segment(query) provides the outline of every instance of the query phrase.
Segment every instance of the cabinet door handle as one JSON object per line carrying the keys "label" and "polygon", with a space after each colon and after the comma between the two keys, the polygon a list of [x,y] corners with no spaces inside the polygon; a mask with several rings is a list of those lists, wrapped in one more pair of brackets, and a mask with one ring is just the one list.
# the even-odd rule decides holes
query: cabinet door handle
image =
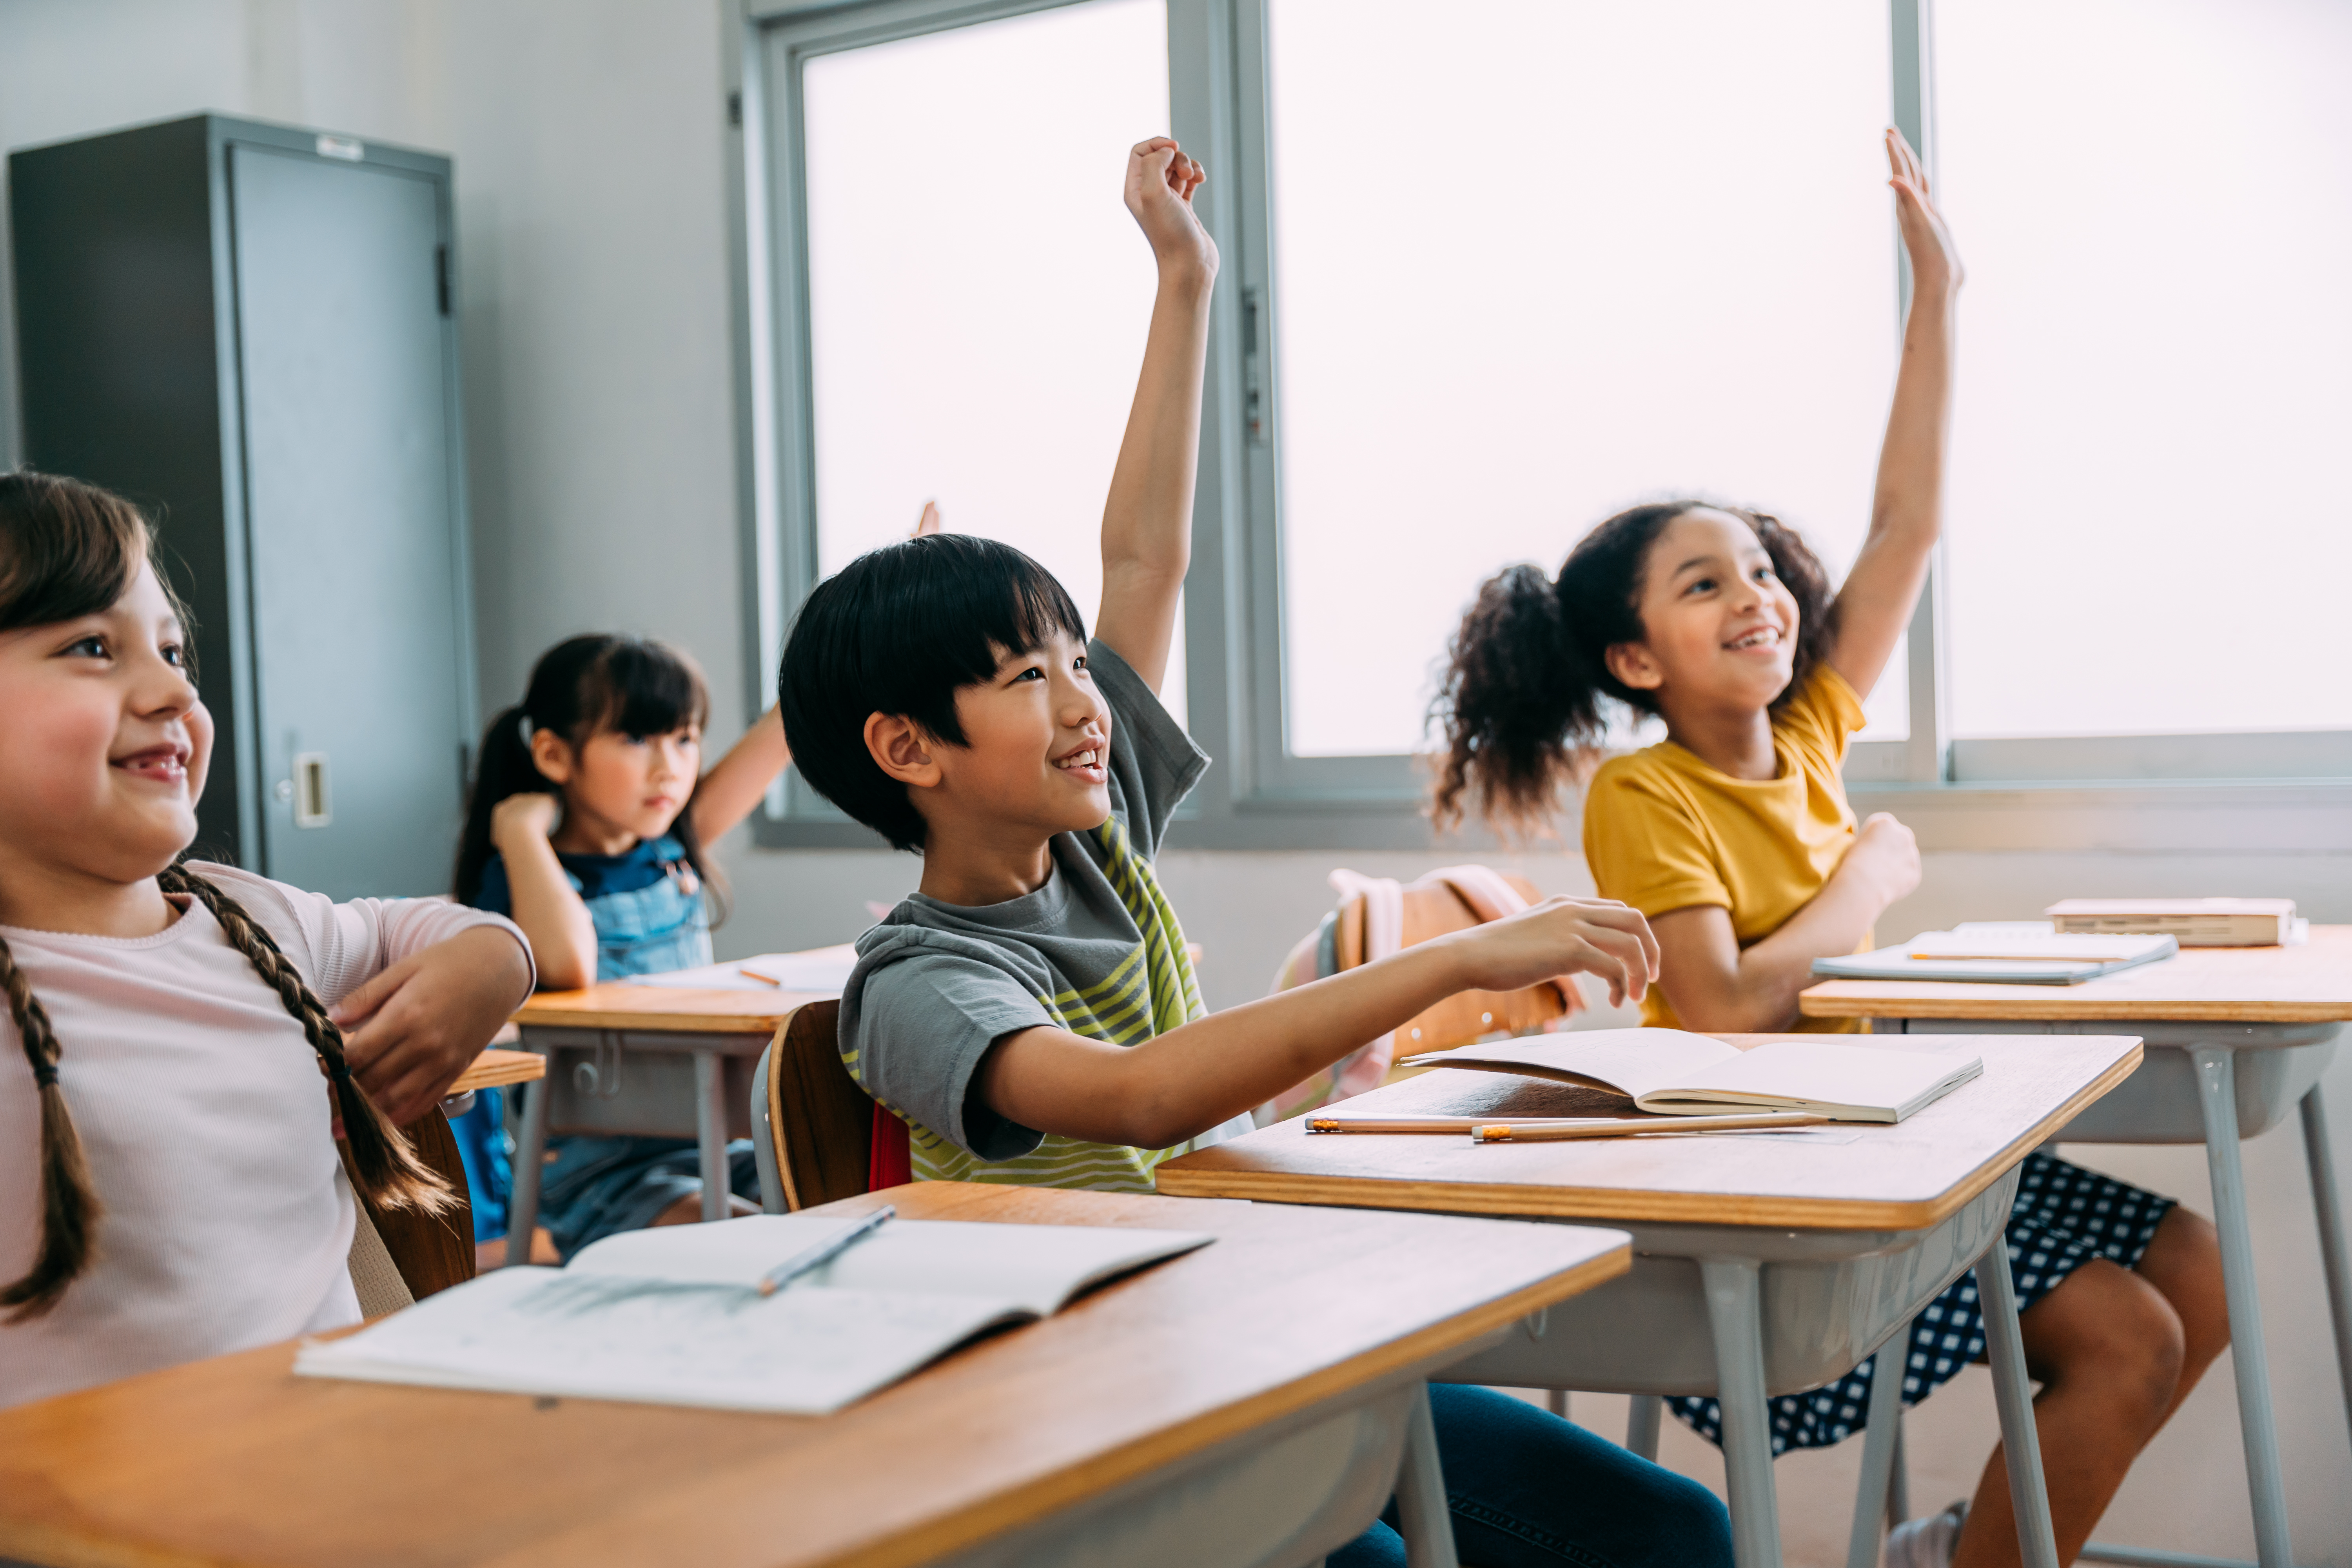
{"label": "cabinet door handle", "polygon": [[311,828],[328,826],[332,821],[331,798],[328,755],[324,752],[297,752],[292,759],[294,825],[299,828]]}

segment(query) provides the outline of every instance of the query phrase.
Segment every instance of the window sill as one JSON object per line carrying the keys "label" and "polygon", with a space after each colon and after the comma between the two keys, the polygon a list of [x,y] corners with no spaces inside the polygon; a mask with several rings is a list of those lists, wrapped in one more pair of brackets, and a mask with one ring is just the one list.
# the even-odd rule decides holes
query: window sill
{"label": "window sill", "polygon": [[[1857,815],[1891,812],[1913,829],[1924,851],[2352,854],[2352,777],[2241,780],[1986,782],[1926,784],[1849,783],[1850,800]],[[1494,855],[1508,847],[1482,829],[1437,836],[1414,803],[1389,799],[1268,799],[1239,804],[1229,813],[1182,812],[1170,827],[1167,848],[1245,852],[1374,850]],[[884,849],[877,835],[839,818],[755,818],[754,843],[763,850]],[[1527,847],[1573,849],[1578,836],[1564,824],[1561,836]]]}
{"label": "window sill", "polygon": [[2218,852],[2278,854],[2352,853],[2352,778],[2307,778],[1930,783],[1927,784],[1849,783],[1849,798],[1857,816],[1889,811],[1913,828],[1923,851]]}

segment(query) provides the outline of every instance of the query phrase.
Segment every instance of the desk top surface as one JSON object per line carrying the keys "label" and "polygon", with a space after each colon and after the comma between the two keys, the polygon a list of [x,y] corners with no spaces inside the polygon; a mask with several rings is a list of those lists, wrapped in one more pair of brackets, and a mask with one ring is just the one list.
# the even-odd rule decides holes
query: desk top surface
{"label": "desk top surface", "polygon": [[2304,944],[2250,948],[2187,948],[2169,959],[2074,985],[1836,980],[1817,984],[1802,993],[1800,1008],[1805,1016],[2047,1021],[2318,1022],[2352,1020],[2352,926],[2314,926]]}
{"label": "desk top surface", "polygon": [[[1928,1048],[1980,1055],[1984,1072],[1898,1124],[1839,1123],[1814,1132],[1646,1137],[1549,1142],[1474,1144],[1466,1135],[1312,1134],[1299,1118],[1158,1166],[1159,1190],[1183,1195],[1580,1219],[1866,1230],[1918,1230],[1940,1221],[1981,1192],[2075,1114],[2130,1074],[2142,1056],[2137,1038],[2107,1036],[1934,1036],[1932,1046],[1908,1037],[1855,1037],[1852,1043],[1877,1049]],[[1442,1068],[1346,1102],[1350,1115],[1496,1117],[1607,1113],[1591,1091],[1514,1075]],[[1719,1036],[1742,1047],[1781,1037]]]}
{"label": "desk top surface", "polygon": [[[785,1417],[294,1378],[290,1343],[222,1357],[0,1413],[0,1555],[72,1563],[339,1563],[404,1568],[637,1563],[882,1568],[926,1562],[1078,1503],[1189,1454],[1402,1373],[1629,1268],[1622,1232],[1468,1219],[939,1183],[887,1194],[908,1217],[1158,1226],[1214,1231],[1217,1243],[1105,1287],[1049,1320],[971,1344],[911,1379],[826,1418]],[[828,1207],[854,1214],[881,1200],[871,1194]]]}
{"label": "desk top surface", "polygon": [[544,992],[534,994],[512,1016],[520,1026],[706,1034],[772,1034],[797,1008],[808,1003],[835,999],[837,992],[704,990],[613,982],[568,992]]}
{"label": "desk top surface", "polygon": [[484,1050],[445,1092],[452,1096],[479,1089],[539,1080],[546,1075],[546,1058],[538,1053],[492,1047]]}

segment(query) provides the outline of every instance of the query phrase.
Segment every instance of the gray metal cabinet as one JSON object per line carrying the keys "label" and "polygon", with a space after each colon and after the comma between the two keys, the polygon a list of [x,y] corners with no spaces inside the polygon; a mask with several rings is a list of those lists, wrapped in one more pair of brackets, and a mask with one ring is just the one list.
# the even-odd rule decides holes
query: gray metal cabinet
{"label": "gray metal cabinet", "polygon": [[123,491],[155,515],[175,584],[194,610],[199,684],[220,731],[201,810],[200,847],[278,879],[340,897],[443,892],[461,815],[467,742],[475,731],[473,659],[451,283],[451,164],[437,156],[213,115],[10,154],[11,208],[26,461]]}

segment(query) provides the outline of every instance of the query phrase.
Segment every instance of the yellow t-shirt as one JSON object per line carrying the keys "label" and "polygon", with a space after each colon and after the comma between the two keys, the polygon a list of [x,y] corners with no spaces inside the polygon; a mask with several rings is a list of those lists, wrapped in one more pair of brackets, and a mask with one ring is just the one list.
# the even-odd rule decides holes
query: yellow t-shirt
{"label": "yellow t-shirt", "polygon": [[[1838,772],[1852,736],[1864,722],[1861,703],[1846,681],[1824,663],[1811,674],[1802,691],[1771,720],[1779,774],[1767,782],[1733,779],[1672,741],[1612,759],[1598,769],[1587,791],[1583,816],[1583,848],[1601,896],[1621,900],[1650,918],[1700,904],[1725,907],[1742,950],[1772,933],[1820,892],[1853,843],[1856,825]],[[1675,1016],[1661,991],[1652,988],[1643,1006],[1645,1025],[1676,1026]],[[1806,1031],[1847,1032],[1860,1027],[1853,1020],[1804,1019],[1794,1026]],[[1858,952],[1873,945],[1866,934]]]}

